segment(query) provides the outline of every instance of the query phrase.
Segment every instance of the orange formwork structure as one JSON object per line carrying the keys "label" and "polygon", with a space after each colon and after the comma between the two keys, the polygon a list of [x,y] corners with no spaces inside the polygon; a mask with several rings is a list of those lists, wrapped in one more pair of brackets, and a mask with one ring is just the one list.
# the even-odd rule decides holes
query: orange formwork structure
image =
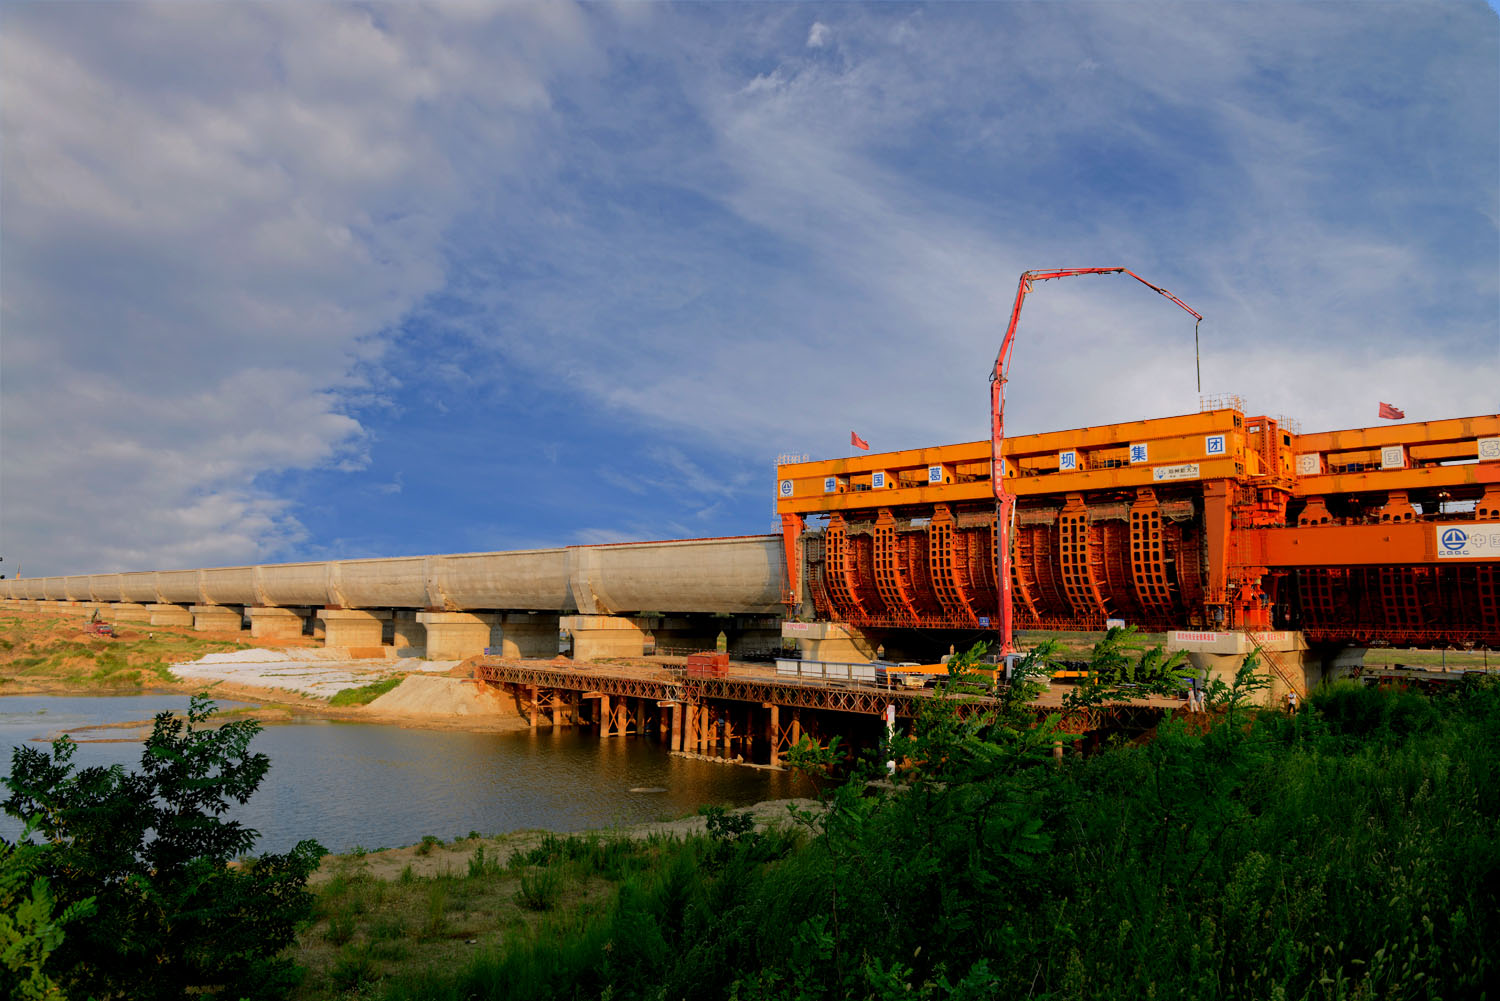
{"label": "orange formwork structure", "polygon": [[[1423,646],[1500,646],[1500,415],[1296,435],[1276,420],[1223,407],[1196,414],[1005,439],[1005,483],[1017,500],[1011,547],[1012,611],[1020,629],[1097,630],[1116,617],[1146,629],[1301,629],[1310,641]],[[791,604],[808,602],[816,618],[862,628],[987,629],[999,599],[990,441],[778,466],[778,504],[787,551]]]}

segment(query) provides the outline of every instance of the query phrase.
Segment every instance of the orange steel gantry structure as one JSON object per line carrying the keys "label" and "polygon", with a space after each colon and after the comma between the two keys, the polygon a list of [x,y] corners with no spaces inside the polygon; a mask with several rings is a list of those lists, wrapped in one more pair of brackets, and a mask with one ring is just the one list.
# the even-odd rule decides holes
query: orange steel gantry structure
{"label": "orange steel gantry structure", "polygon": [[[1004,479],[1017,504],[1010,549],[1013,615],[1020,629],[1097,630],[1116,617],[1146,629],[1299,629],[1310,642],[1416,646],[1500,646],[1500,414],[1298,435],[1268,416],[1248,417],[1234,405],[1193,414],[1005,439]],[[860,628],[989,629],[998,602],[995,493],[990,479],[991,441],[778,465],[778,491],[792,607],[806,597],[816,618]]]}

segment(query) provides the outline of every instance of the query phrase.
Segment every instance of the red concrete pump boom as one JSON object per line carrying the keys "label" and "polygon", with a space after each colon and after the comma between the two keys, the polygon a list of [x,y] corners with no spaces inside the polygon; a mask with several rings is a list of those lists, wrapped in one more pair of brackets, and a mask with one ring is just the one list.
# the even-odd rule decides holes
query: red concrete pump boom
{"label": "red concrete pump boom", "polygon": [[[1010,531],[1016,497],[1005,486],[1002,451],[1004,435],[1004,387],[1007,379],[1014,339],[1022,307],[1035,282],[1068,277],[1122,273],[1128,275],[1167,298],[1192,315],[1201,324],[1202,316],[1170,292],[1149,282],[1124,267],[1110,268],[1085,268],[1027,271],[1022,273],[1009,322],[990,377],[991,387],[992,459],[991,477],[997,504],[997,589],[999,596],[999,628],[1002,658],[1009,658],[1016,654],[1013,635],[1011,554],[1010,549]],[[1197,323],[1195,323],[1195,353],[1197,342]]]}

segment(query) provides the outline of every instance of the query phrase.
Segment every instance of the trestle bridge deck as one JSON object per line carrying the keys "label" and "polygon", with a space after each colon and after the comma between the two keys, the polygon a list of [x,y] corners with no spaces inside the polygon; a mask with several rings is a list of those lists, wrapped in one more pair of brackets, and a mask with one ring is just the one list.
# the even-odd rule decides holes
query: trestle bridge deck
{"label": "trestle bridge deck", "polygon": [[[509,693],[532,726],[595,726],[601,739],[624,735],[655,735],[675,753],[731,758],[779,767],[786,751],[806,737],[822,741],[839,734],[850,747],[878,743],[890,706],[898,720],[910,723],[923,704],[944,696],[932,690],[827,682],[759,674],[752,665],[735,665],[726,676],[689,675],[680,667],[667,664],[574,665],[484,657],[476,660],[475,678]],[[1151,725],[1174,700],[1159,700],[1065,714],[1064,725],[1071,733]],[[996,710],[1000,701],[988,696],[950,696],[961,716]],[[1050,693],[1033,706],[1039,716],[1063,710],[1059,693]]]}

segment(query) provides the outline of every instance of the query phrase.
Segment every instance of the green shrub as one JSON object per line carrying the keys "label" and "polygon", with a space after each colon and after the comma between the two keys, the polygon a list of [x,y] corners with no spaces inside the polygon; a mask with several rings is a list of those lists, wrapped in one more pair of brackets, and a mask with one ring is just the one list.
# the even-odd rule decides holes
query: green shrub
{"label": "green shrub", "polygon": [[329,972],[329,978],[336,990],[342,992],[353,991],[374,980],[375,970],[370,947],[366,945],[345,948]]}
{"label": "green shrub", "polygon": [[345,707],[365,705],[394,689],[404,680],[404,676],[395,676],[371,684],[339,691],[330,698],[329,705],[335,707]]}
{"label": "green shrub", "polygon": [[487,857],[484,844],[476,845],[475,851],[468,862],[468,873],[470,878],[482,877],[494,871],[497,867],[494,861]]}
{"label": "green shrub", "polygon": [[73,997],[178,998],[213,985],[237,998],[283,997],[298,976],[283,951],[313,906],[305,883],[324,851],[315,842],[304,841],[287,854],[266,854],[232,867],[255,843],[256,832],[222,816],[232,803],[245,804],[269,769],[269,759],[248,749],[261,725],[247,718],[209,727],[213,703],[195,696],[186,721],[167,712],[157,716],[136,774],[119,767],[73,768],[74,743],[65,739],[53,743],[50,755],[29,746],[14,749],[5,810],[35,828],[52,846],[40,870],[64,909],[93,897],[96,919],[74,925],[47,961],[46,970]]}
{"label": "green shrub", "polygon": [[515,896],[517,903],[524,908],[536,911],[550,910],[555,903],[562,887],[562,876],[558,870],[550,867],[534,867],[521,871],[519,889]]}
{"label": "green shrub", "polygon": [[423,938],[436,938],[445,935],[448,927],[446,914],[448,895],[446,885],[440,882],[429,887],[426,902],[426,915],[421,934]]}
{"label": "green shrub", "polygon": [[1314,691],[1307,700],[1333,731],[1356,737],[1367,737],[1381,731],[1388,736],[1401,737],[1430,730],[1438,723],[1439,715],[1431,700],[1422,694],[1399,687],[1385,687],[1365,685],[1344,679]]}
{"label": "green shrub", "polygon": [[355,930],[354,912],[348,909],[344,909],[330,917],[325,934],[326,940],[335,945],[342,945],[350,941],[353,937]]}

